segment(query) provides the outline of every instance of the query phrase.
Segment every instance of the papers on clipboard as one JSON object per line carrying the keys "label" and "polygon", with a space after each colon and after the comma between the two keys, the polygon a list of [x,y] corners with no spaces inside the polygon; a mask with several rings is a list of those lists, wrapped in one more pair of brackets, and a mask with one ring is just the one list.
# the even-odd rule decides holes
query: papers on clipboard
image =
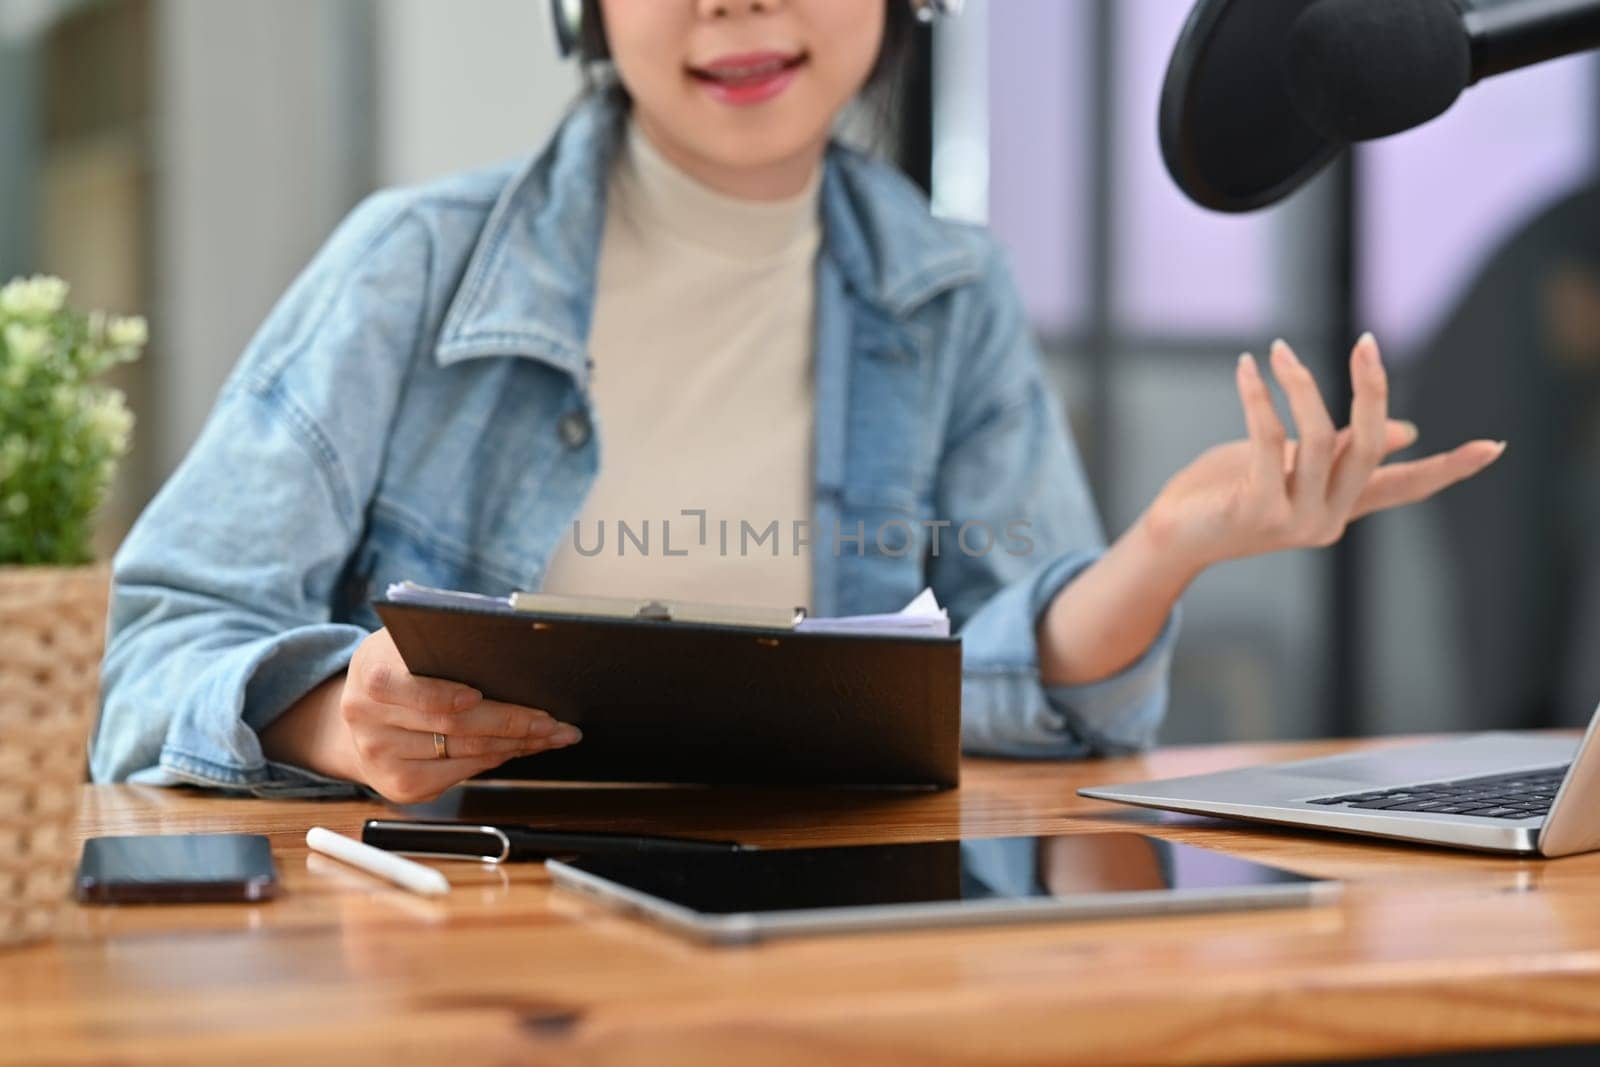
{"label": "papers on clipboard", "polygon": [[950,632],[948,613],[939,605],[931,588],[926,588],[900,612],[889,614],[865,615],[828,618],[804,618],[794,628],[799,632],[849,634],[892,634],[906,636],[948,637]]}
{"label": "papers on clipboard", "polygon": [[950,633],[948,614],[938,603],[932,589],[925,589],[898,613],[821,618],[807,616],[803,608],[786,609],[627,598],[599,598],[520,592],[501,597],[439,589],[405,581],[391,584],[386,591],[386,599],[395,603],[478,611],[574,615],[601,618],[700,623],[768,629],[791,629],[798,633],[948,637]]}

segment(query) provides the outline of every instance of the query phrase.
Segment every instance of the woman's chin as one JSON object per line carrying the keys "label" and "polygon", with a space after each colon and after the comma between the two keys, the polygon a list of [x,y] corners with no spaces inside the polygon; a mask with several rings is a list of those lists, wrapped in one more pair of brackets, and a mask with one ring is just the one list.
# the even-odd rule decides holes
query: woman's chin
{"label": "woman's chin", "polygon": [[697,155],[718,168],[749,173],[790,166],[796,159],[819,154],[828,134],[825,127],[803,129],[797,124],[772,124],[765,127],[739,118],[733,121],[707,122],[697,125],[688,139]]}

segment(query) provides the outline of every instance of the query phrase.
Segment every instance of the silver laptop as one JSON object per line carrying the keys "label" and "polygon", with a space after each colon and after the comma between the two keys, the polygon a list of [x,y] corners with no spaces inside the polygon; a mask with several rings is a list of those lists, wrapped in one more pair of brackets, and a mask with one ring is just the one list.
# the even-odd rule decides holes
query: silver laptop
{"label": "silver laptop", "polygon": [[1600,712],[1598,708],[1582,740],[1514,733],[1491,733],[1440,742],[1179,778],[1081,789],[1080,795],[1152,808],[1308,827],[1486,851],[1555,857],[1600,849]]}

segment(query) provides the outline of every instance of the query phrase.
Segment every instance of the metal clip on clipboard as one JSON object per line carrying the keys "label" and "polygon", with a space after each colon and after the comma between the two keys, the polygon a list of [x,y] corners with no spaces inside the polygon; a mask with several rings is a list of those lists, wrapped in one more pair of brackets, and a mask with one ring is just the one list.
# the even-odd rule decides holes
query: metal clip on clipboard
{"label": "metal clip on clipboard", "polygon": [[793,630],[806,618],[804,607],[782,608],[666,600],[654,598],[619,598],[578,596],[562,594],[515,592],[508,599],[513,610],[527,613],[670,623],[696,623],[722,626]]}
{"label": "metal clip on clipboard", "polygon": [[830,618],[809,616],[804,607],[784,608],[663,600],[655,598],[610,598],[520,591],[501,598],[434,588],[407,581],[390,584],[386,599],[398,604],[496,614],[560,616],[583,619],[698,624],[755,629],[846,635],[950,636],[948,613],[939,605],[931,590],[925,590],[900,612]]}
{"label": "metal clip on clipboard", "polygon": [[364,843],[398,854],[438,860],[465,860],[490,864],[564,856],[615,854],[720,854],[744,850],[737,842],[601,832],[546,830],[508,825],[504,827],[452,822],[371,819],[364,824],[361,839]]}

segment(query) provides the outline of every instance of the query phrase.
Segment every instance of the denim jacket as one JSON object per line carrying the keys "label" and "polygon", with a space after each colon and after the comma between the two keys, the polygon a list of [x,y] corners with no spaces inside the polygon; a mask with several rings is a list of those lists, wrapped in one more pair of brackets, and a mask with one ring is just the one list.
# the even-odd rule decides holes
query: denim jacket
{"label": "denim jacket", "polygon": [[[377,622],[369,600],[396,579],[493,594],[536,587],[596,477],[604,433],[588,400],[586,352],[610,164],[622,134],[623,105],[600,93],[577,104],[544,151],[525,163],[372,196],[351,214],[273,310],[229,378],[196,445],[140,518],[116,557],[101,716],[90,759],[96,781],[187,783],[273,795],[328,795],[350,786],[264,759],[258,733],[320,682],[339,673]],[[837,144],[827,150],[820,196],[823,238],[816,265],[814,487],[813,614],[895,611],[931,584],[963,640],[962,735],[971,753],[1071,758],[1148,745],[1163,713],[1175,619],[1141,660],[1114,678],[1080,687],[1041,686],[1034,625],[1054,595],[1104,548],[1097,515],[1001,256],[982,230],[933,219],[919,193],[891,168]]]}

